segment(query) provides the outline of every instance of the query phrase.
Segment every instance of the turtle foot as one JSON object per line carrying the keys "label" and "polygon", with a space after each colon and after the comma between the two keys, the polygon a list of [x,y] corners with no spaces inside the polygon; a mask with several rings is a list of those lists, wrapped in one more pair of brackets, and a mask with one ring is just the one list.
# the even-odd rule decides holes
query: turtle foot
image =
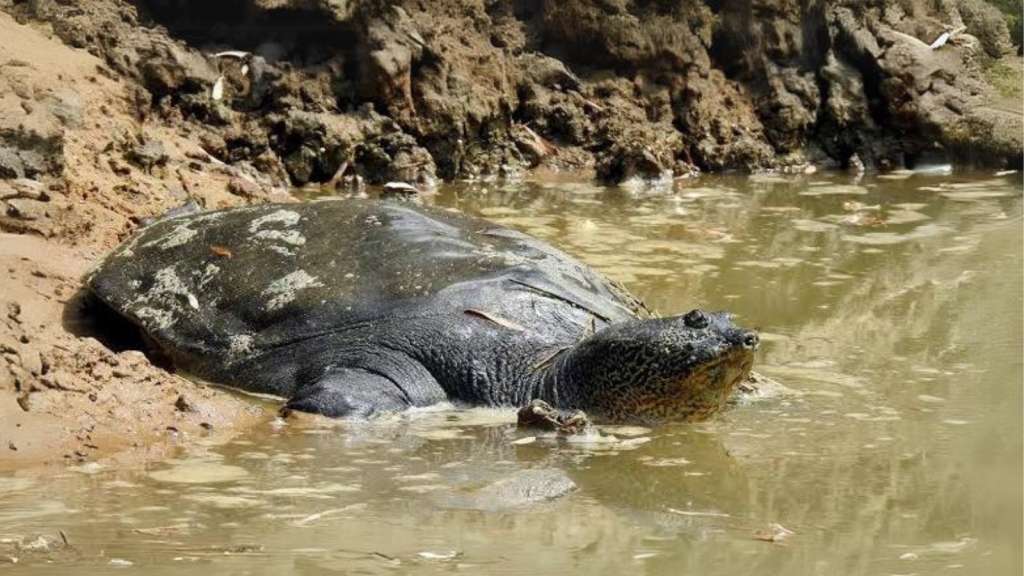
{"label": "turtle foot", "polygon": [[517,416],[517,425],[521,428],[532,428],[553,431],[561,434],[570,435],[580,434],[592,429],[593,425],[586,413],[581,410],[568,411],[555,409],[543,400],[535,399],[530,404],[519,409]]}

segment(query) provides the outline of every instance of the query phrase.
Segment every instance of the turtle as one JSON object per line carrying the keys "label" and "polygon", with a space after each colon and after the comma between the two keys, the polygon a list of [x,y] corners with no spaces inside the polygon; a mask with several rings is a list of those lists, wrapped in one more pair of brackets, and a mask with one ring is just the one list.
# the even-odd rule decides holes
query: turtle
{"label": "turtle", "polygon": [[609,422],[704,419],[719,410],[751,369],[759,334],[735,325],[730,314],[696,309],[674,316],[657,316],[620,285],[563,252],[524,233],[458,211],[385,200],[336,198],[302,203],[266,204],[197,212],[162,219],[137,232],[109,254],[86,278],[87,289],[103,304],[130,321],[180,371],[212,383],[285,399],[283,411],[311,412],[331,417],[363,418],[446,402],[467,406],[518,407],[539,399],[560,410],[582,410],[596,419]]}

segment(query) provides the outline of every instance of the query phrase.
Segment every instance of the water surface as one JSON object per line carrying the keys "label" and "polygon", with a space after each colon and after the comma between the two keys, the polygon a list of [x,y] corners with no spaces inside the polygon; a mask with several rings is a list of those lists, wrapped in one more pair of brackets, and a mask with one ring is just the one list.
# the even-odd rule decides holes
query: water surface
{"label": "water surface", "polygon": [[[231,574],[698,574],[1021,574],[1022,451],[1022,205],[1020,176],[897,173],[855,180],[847,175],[704,177],[657,188],[605,188],[570,180],[458,183],[445,186],[430,202],[480,215],[543,238],[624,283],[660,313],[680,313],[696,307],[732,310],[740,323],[763,331],[757,368],[794,389],[791,395],[736,406],[705,424],[610,430],[619,441],[585,444],[546,439],[521,444],[509,411],[426,411],[384,421],[356,424],[269,422],[241,440],[210,437],[146,471],[118,472],[90,464],[45,478],[0,477],[0,570],[47,574],[74,568],[76,574],[123,572]],[[478,495],[484,485],[535,468],[562,469],[580,488],[551,503],[508,508]],[[61,529],[72,547],[60,545]]]}

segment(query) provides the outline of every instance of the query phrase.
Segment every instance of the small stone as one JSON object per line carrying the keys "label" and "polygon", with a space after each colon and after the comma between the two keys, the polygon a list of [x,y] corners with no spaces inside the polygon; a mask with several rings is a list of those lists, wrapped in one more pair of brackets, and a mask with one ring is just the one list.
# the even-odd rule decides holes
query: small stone
{"label": "small stone", "polygon": [[235,195],[247,198],[252,198],[260,196],[262,193],[262,189],[254,182],[245,178],[239,177],[235,177],[230,180],[228,184],[228,191]]}
{"label": "small stone", "polygon": [[31,349],[22,350],[20,354],[22,367],[31,374],[35,376],[40,376],[43,372],[43,362],[40,354],[37,350]]}
{"label": "small stone", "polygon": [[21,220],[28,221],[40,220],[46,217],[48,208],[47,203],[36,200],[21,198],[15,198],[6,201],[6,214],[11,217]]}
{"label": "small stone", "polygon": [[148,170],[155,166],[162,165],[166,163],[168,159],[164,145],[158,140],[151,138],[145,138],[142,142],[134,145],[125,152],[125,159],[135,164],[144,169]]}
{"label": "small stone", "polygon": [[18,323],[21,323],[20,316],[22,312],[22,309],[19,303],[12,302],[7,304],[7,317],[12,320]]}
{"label": "small stone", "polygon": [[4,148],[0,147],[0,178],[21,178],[25,176],[25,169],[22,160],[16,152],[9,148]]}
{"label": "small stone", "polygon": [[190,401],[186,398],[184,394],[180,394],[176,400],[174,405],[177,410],[183,412],[195,412],[196,410]]}
{"label": "small stone", "polygon": [[36,539],[26,543],[22,543],[18,549],[32,551],[46,551],[50,549],[50,544],[48,540],[42,536],[38,536]]}

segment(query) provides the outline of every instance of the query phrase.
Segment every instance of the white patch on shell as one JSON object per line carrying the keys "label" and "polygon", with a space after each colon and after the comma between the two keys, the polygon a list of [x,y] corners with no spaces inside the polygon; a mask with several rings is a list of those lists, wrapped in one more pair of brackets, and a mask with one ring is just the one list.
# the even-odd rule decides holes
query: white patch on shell
{"label": "white patch on shell", "polygon": [[191,222],[179,224],[166,234],[160,235],[157,239],[144,243],[142,247],[149,248],[168,249],[183,245],[196,236],[198,232],[190,227]]}
{"label": "white patch on shell", "polygon": [[[297,246],[301,246],[306,243],[306,239],[298,230],[290,229],[276,229],[277,226],[289,227],[297,225],[301,218],[298,212],[282,209],[275,212],[257,218],[250,222],[249,230],[254,240]],[[288,257],[294,254],[282,245],[270,245],[270,249]]]}
{"label": "white patch on shell", "polygon": [[[187,222],[177,224],[169,232],[158,235],[158,237],[143,244],[144,248],[155,247],[161,249],[171,248],[183,245],[195,237],[199,233],[191,227],[196,224],[218,220],[224,216],[225,212],[210,212],[197,214],[187,213],[175,216],[170,216],[156,223],[159,224],[181,218],[188,218]],[[136,248],[142,238],[146,235],[146,231],[142,230],[126,241],[118,251],[117,256],[122,258],[134,256]]]}
{"label": "white patch on shell", "polygon": [[183,302],[195,310],[199,310],[199,300],[177,274],[174,266],[169,266],[158,271],[154,277],[154,282],[148,291],[136,298],[134,304],[139,306],[137,315],[145,324],[151,324],[150,328],[164,329],[173,325],[176,321],[175,314],[184,312]]}
{"label": "white patch on shell", "polygon": [[195,274],[197,281],[196,285],[200,289],[204,288],[221,270],[218,266],[212,263],[208,263],[202,271],[197,271]]}
{"label": "white patch on shell", "polygon": [[294,256],[294,252],[293,252],[288,249],[284,247],[275,245],[272,245],[267,248],[272,251],[280,254],[284,256]]}
{"label": "white patch on shell", "polygon": [[503,261],[507,266],[518,266],[530,263],[532,261],[511,251],[499,251],[491,244],[485,243],[478,248],[474,250],[474,254],[482,258],[491,259],[495,259]]}
{"label": "white patch on shell", "polygon": [[300,246],[305,244],[306,240],[298,231],[294,230],[280,231],[282,230],[261,230],[255,233],[254,238],[265,240],[282,242],[296,246]]}
{"label": "white patch on shell", "polygon": [[254,234],[267,224],[274,223],[279,223],[285,226],[293,226],[299,223],[300,218],[300,214],[294,211],[282,209],[275,212],[262,216],[251,221],[249,225],[249,231]]}
{"label": "white patch on shell", "polygon": [[302,270],[298,270],[274,281],[261,294],[269,298],[265,308],[269,311],[274,311],[295,299],[297,290],[325,286],[315,277]]}
{"label": "white patch on shell", "polygon": [[132,257],[135,253],[134,251],[140,241],[142,234],[137,233],[122,245],[117,254],[117,256],[121,258]]}
{"label": "white patch on shell", "polygon": [[254,336],[247,334],[232,335],[229,340],[229,353],[232,358],[241,358],[253,352]]}
{"label": "white patch on shell", "polygon": [[176,321],[173,314],[170,311],[146,306],[137,309],[136,315],[150,330],[155,329],[159,330],[168,328],[173,325]]}

